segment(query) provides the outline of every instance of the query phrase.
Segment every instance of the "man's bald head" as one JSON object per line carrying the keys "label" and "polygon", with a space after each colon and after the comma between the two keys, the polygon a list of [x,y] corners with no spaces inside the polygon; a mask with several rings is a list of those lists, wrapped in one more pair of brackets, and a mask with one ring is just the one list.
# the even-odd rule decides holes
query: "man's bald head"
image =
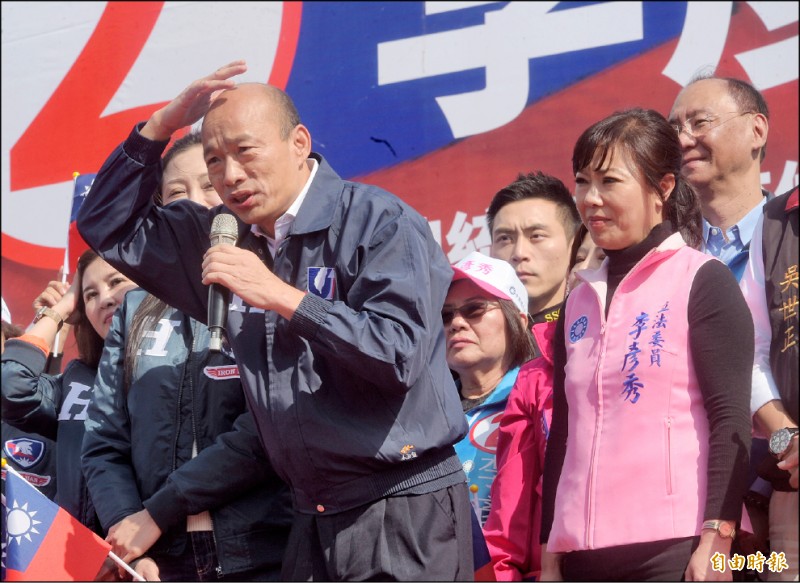
{"label": "man's bald head", "polygon": [[220,95],[215,98],[205,117],[213,116],[216,109],[231,107],[246,107],[250,108],[262,106],[270,116],[277,116],[280,129],[281,139],[285,140],[296,126],[301,123],[299,114],[291,98],[282,90],[272,85],[251,82],[253,83],[242,83],[231,89],[223,91]]}

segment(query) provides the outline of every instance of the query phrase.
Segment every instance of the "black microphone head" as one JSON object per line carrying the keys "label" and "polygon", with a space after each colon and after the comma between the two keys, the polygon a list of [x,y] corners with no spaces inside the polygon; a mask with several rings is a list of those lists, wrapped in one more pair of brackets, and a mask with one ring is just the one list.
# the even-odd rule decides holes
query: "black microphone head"
{"label": "black microphone head", "polygon": [[226,244],[235,245],[238,237],[238,225],[236,219],[233,215],[224,213],[216,216],[213,220],[209,237],[212,246],[218,244]]}

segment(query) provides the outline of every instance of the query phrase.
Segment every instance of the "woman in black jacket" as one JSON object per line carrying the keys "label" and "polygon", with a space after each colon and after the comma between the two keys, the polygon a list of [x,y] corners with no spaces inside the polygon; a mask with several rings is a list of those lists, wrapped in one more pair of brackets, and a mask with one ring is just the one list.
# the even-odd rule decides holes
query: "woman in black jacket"
{"label": "woman in black jacket", "polygon": [[[123,300],[126,292],[135,287],[133,283],[89,249],[79,257],[75,279],[66,293],[49,286],[52,306],[40,309],[33,324],[25,334],[6,342],[2,357],[2,408],[4,421],[21,430],[40,434],[57,441],[57,503],[85,525],[99,534],[102,532],[80,468],[80,454],[87,408],[91,399],[94,381],[103,348],[103,341],[109,330],[114,313]],[[52,375],[46,373],[47,358],[58,331],[65,322],[73,324],[79,356],[67,364],[62,374]]]}

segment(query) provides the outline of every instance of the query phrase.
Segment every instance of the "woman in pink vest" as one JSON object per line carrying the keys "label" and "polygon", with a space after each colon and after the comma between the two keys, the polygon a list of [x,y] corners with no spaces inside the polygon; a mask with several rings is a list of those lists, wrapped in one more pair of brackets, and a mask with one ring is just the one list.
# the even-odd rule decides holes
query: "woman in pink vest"
{"label": "woman in pink vest", "polygon": [[741,515],[742,499],[746,491],[750,432],[749,403],[753,348],[753,323],[736,281],[725,265],[696,250],[702,229],[699,202],[693,188],[681,178],[682,152],[676,129],[654,110],[633,109],[613,115],[589,127],[577,141],[573,155],[578,210],[595,243],[608,257],[597,270],[580,271],[554,334],[553,416],[545,463],[541,541],[543,548],[541,580],[731,580],[728,559]]}

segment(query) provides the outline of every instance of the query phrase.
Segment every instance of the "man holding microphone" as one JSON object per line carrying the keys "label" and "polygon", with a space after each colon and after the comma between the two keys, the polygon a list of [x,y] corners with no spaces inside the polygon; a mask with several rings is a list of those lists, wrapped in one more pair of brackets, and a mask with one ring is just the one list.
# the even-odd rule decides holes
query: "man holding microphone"
{"label": "man holding microphone", "polygon": [[[103,257],[150,292],[202,321],[207,321],[208,284],[219,284],[232,292],[226,331],[239,365],[246,394],[271,464],[292,489],[295,518],[282,576],[286,580],[468,580],[473,577],[470,512],[464,472],[452,446],[466,433],[466,424],[445,358],[441,309],[453,272],[423,217],[392,194],[375,187],[341,180],[321,156],[311,152],[311,137],[289,97],[275,87],[259,84],[236,85],[230,78],[247,70],[243,61],[236,61],[197,81],[133,132],[104,164],[78,217],[79,232]],[[210,180],[225,204],[212,210],[157,208],[149,199],[160,173],[158,161],[172,134],[203,117],[202,138]],[[209,230],[215,216],[232,212],[237,218],[239,245],[208,245]]]}

